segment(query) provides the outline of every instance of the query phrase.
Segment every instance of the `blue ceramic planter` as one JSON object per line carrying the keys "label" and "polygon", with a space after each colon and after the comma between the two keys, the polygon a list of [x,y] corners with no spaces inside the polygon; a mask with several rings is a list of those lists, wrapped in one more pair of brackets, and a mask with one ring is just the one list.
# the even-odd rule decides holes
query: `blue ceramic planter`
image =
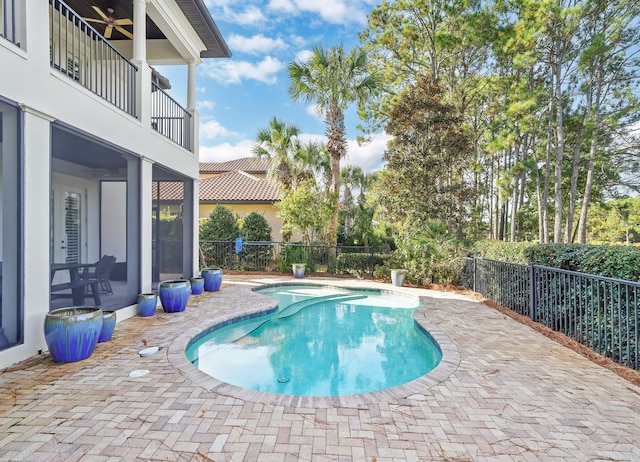
{"label": "blue ceramic planter", "polygon": [[110,340],[114,331],[116,323],[117,316],[115,311],[103,311],[103,322],[101,332],[98,339],[98,343],[103,342]]}
{"label": "blue ceramic planter", "polygon": [[192,294],[197,295],[202,294],[202,293],[204,289],[204,278],[200,277],[195,277],[190,279],[191,287]]}
{"label": "blue ceramic planter", "polygon": [[92,354],[101,332],[103,323],[103,313],[101,309],[96,307],[81,307],[59,308],[46,314],[44,328],[45,338],[52,360],[56,362],[74,362],[82,360],[88,357]]}
{"label": "blue ceramic planter", "polygon": [[201,271],[201,275],[204,280],[204,291],[218,291],[220,288],[222,280],[223,272],[221,268],[206,268]]}
{"label": "blue ceramic planter", "polygon": [[180,312],[185,310],[191,291],[191,286],[189,281],[185,279],[172,280],[164,281],[159,284],[159,297],[164,311],[168,313]]}
{"label": "blue ceramic planter", "polygon": [[148,317],[154,314],[156,309],[158,296],[154,293],[144,293],[138,295],[137,303],[139,316],[144,317]]}

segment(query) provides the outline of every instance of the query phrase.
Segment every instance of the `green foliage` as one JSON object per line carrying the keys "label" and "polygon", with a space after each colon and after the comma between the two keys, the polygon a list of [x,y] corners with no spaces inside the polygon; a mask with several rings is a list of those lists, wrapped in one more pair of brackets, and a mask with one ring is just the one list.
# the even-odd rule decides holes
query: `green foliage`
{"label": "green foliage", "polygon": [[294,190],[284,192],[281,201],[275,205],[278,209],[277,215],[284,220],[283,230],[283,234],[297,231],[302,234],[304,243],[310,243],[315,236],[321,236],[325,234],[332,214],[332,201],[326,198],[320,193],[312,182],[308,181],[300,185]]}
{"label": "green foliage", "polygon": [[436,284],[452,284],[457,281],[464,267],[466,253],[462,245],[453,237],[448,235],[444,223],[435,220],[430,222],[423,228],[412,229],[398,240],[398,248],[394,256],[389,263],[389,267],[408,269],[408,280],[417,285]]}
{"label": "green foliage", "polygon": [[271,236],[272,229],[268,222],[262,214],[254,211],[249,214],[244,218],[241,233],[242,239],[249,241],[271,241],[272,237]]}
{"label": "green foliage", "polygon": [[314,272],[316,268],[310,254],[310,250],[308,246],[292,244],[285,244],[281,250],[277,260],[277,268],[280,273],[288,273],[292,271],[292,264],[297,263],[306,263],[306,272]]}
{"label": "green foliage", "polygon": [[560,245],[533,245],[526,250],[525,254],[529,262],[536,264],[590,274],[615,278],[632,281],[640,281],[640,249],[630,246],[583,245],[577,244],[564,244]]}
{"label": "green foliage", "polygon": [[449,229],[458,231],[464,224],[465,202],[472,196],[464,182],[464,166],[470,147],[469,141],[462,127],[462,121],[454,107],[443,102],[443,91],[437,81],[420,76],[417,82],[406,90],[394,107],[386,131],[395,137],[389,143],[384,156],[387,165],[380,176],[380,202],[392,219],[409,223],[416,229],[432,219],[439,219],[446,222]]}
{"label": "green foliage", "polygon": [[221,241],[232,240],[240,236],[240,231],[235,217],[232,211],[221,205],[217,205],[206,220],[201,226],[200,231],[200,241]]}
{"label": "green foliage", "polygon": [[513,263],[528,264],[529,260],[525,254],[526,249],[536,244],[525,242],[514,242],[492,241],[486,240],[484,241],[478,241],[473,245],[472,254],[476,256],[494,260],[504,261]]}
{"label": "green foliage", "polygon": [[388,256],[383,254],[359,253],[340,253],[337,258],[335,272],[337,274],[346,274],[358,277],[371,274],[373,268],[383,265]]}

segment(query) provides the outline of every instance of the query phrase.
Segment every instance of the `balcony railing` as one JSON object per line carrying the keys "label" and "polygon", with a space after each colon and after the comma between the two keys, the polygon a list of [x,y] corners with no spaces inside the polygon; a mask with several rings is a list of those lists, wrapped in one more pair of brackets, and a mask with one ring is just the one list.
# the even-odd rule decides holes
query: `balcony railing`
{"label": "balcony railing", "polygon": [[184,148],[190,151],[193,149],[192,134],[192,115],[158,86],[155,82],[152,82],[151,113],[151,122],[153,129]]}
{"label": "balcony railing", "polygon": [[66,75],[95,94],[132,116],[137,117],[136,100],[136,77],[137,67],[118,51],[98,32],[78,15],[63,0],[50,0],[51,9],[50,22],[50,61],[51,67]]}
{"label": "balcony railing", "polygon": [[0,0],[0,37],[2,37],[19,46],[16,25],[16,0]]}

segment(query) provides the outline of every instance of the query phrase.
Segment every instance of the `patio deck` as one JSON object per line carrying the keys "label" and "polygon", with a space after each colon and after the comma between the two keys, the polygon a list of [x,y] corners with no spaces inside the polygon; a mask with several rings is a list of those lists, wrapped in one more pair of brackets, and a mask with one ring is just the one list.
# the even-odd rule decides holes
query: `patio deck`
{"label": "patio deck", "polygon": [[[206,461],[425,461],[640,460],[640,388],[495,310],[458,294],[403,288],[408,292],[427,297],[430,305],[424,318],[452,341],[459,353],[459,363],[443,381],[435,380],[405,397],[350,404],[348,400],[322,407],[306,407],[308,400],[268,404],[259,401],[260,393],[247,392],[243,399],[210,386],[201,376],[174,368],[180,360],[180,336],[187,330],[212,324],[214,319],[227,318],[256,307],[247,307],[247,288],[256,283],[293,282],[291,277],[225,275],[222,291],[193,297],[184,313],[168,314],[159,311],[151,318],[137,317],[118,323],[112,341],[97,345],[92,357],[77,363],[55,365],[47,355],[36,357],[0,372],[0,460],[41,461],[201,460]],[[361,287],[391,288],[374,282],[307,278],[301,282],[324,282]],[[158,354],[140,358],[137,351],[155,344],[162,347]],[[139,378],[129,378],[130,371],[147,368],[151,373]]]}

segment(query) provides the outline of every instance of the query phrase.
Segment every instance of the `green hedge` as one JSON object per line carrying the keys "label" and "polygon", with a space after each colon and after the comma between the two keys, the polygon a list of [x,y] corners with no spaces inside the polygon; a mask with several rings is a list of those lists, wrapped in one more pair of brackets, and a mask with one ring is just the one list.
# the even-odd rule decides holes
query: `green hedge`
{"label": "green hedge", "polygon": [[497,260],[525,264],[535,264],[595,275],[610,277],[632,281],[640,281],[640,250],[632,246],[599,245],[565,244],[506,243],[497,241],[482,241],[476,243],[473,248],[473,254],[480,257]]}
{"label": "green hedge", "polygon": [[374,267],[385,264],[385,259],[388,259],[388,255],[381,254],[361,253],[342,253],[338,255],[336,263],[336,274],[345,274],[355,276],[370,275]]}

